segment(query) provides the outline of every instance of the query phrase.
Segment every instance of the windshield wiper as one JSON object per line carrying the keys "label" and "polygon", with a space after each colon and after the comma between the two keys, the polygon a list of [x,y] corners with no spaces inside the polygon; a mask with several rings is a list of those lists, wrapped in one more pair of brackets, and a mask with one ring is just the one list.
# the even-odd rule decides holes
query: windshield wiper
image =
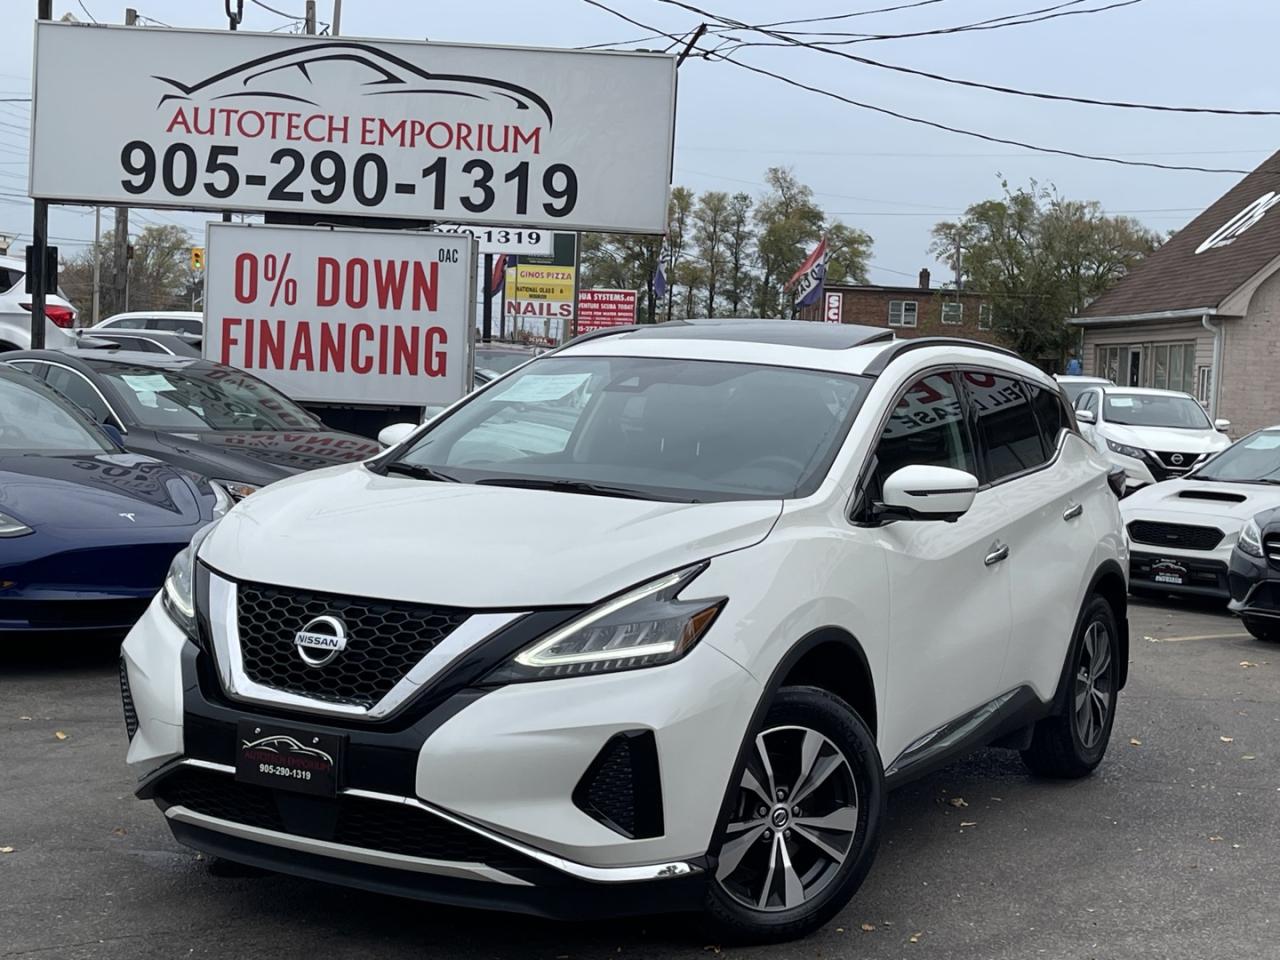
{"label": "windshield wiper", "polygon": [[600,496],[647,500],[658,500],[676,502],[693,502],[652,494],[628,487],[595,483],[587,481],[553,478],[509,477],[488,477],[473,481],[478,485],[492,485],[526,489],[547,490]]}
{"label": "windshield wiper", "polygon": [[426,466],[402,461],[393,461],[383,466],[383,474],[398,474],[428,481],[456,483],[460,481],[455,477]]}

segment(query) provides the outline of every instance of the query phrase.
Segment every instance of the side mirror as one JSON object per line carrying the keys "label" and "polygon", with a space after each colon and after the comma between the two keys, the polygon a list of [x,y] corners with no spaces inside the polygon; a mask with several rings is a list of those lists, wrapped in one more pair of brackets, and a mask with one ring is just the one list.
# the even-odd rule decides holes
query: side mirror
{"label": "side mirror", "polygon": [[377,435],[378,442],[384,447],[395,446],[412,434],[418,427],[411,423],[396,423],[384,427]]}
{"label": "side mirror", "polygon": [[1075,411],[1075,416],[1078,423],[1095,424],[1096,422],[1096,416],[1092,411],[1080,409]]}
{"label": "side mirror", "polygon": [[1214,423],[1215,430],[1226,433],[1231,425],[1231,421],[1226,419],[1216,419]]}
{"label": "side mirror", "polygon": [[955,521],[970,509],[978,487],[978,481],[975,476],[964,471],[946,467],[923,465],[908,465],[897,470],[884,481],[882,495],[883,500],[873,508],[877,518],[883,520],[939,520],[949,522]]}
{"label": "side mirror", "polygon": [[123,448],[125,446],[123,434],[115,424],[107,422],[99,425],[103,432],[118,446]]}

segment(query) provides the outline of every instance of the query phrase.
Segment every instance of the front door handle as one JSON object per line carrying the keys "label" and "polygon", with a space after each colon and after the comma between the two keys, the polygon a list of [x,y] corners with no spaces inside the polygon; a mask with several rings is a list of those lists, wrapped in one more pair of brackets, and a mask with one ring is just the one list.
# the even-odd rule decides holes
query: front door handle
{"label": "front door handle", "polygon": [[1063,520],[1068,521],[1072,520],[1080,516],[1083,512],[1083,505],[1078,503],[1067,507],[1063,514]]}
{"label": "front door handle", "polygon": [[992,566],[1008,558],[1009,554],[1009,548],[1007,544],[999,544],[994,546],[991,552],[987,554],[984,561],[985,565]]}

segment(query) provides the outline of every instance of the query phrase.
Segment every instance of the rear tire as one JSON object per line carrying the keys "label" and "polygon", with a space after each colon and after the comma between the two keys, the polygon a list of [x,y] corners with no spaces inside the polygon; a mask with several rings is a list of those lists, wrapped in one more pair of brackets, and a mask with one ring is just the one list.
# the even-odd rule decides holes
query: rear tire
{"label": "rear tire", "polygon": [[859,716],[839,697],[816,687],[787,687],[778,692],[754,738],[745,769],[739,773],[727,811],[717,829],[718,857],[705,902],[707,921],[717,942],[754,943],[780,942],[803,937],[826,923],[849,903],[870,870],[878,843],[885,799],[883,772],[875,739]]}
{"label": "rear tire", "polygon": [[1105,754],[1114,721],[1121,665],[1119,661],[1119,634],[1113,610],[1104,598],[1094,595],[1089,601],[1079,622],[1070,652],[1070,668],[1066,678],[1065,704],[1061,711],[1035,724],[1031,746],[1020,754],[1025,764],[1036,776],[1058,779],[1074,779],[1086,776],[1096,768]]}
{"label": "rear tire", "polygon": [[1266,642],[1273,642],[1280,643],[1280,621],[1246,616],[1241,619],[1246,629],[1255,639]]}

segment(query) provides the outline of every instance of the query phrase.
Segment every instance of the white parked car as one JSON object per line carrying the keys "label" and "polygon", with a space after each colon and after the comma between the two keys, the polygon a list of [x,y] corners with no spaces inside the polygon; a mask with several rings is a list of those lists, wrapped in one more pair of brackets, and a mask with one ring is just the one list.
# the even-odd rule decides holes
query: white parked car
{"label": "white parked car", "polygon": [[1126,490],[1131,491],[1149,484],[1181,476],[1232,443],[1225,432],[1230,426],[1229,420],[1210,421],[1202,406],[1191,395],[1175,391],[1131,387],[1099,386],[1082,390],[1075,402],[1075,414],[1082,433],[1100,453],[1126,472]]}
{"label": "white parked car", "polygon": [[133,311],[116,314],[101,321],[91,330],[144,330],[165,332],[182,335],[199,341],[203,335],[203,316],[200,312],[184,311]]}
{"label": "white parked car", "polygon": [[1131,542],[1130,574],[1131,592],[1151,594],[1187,594],[1229,600],[1229,562],[1244,527],[1258,514],[1280,506],[1280,425],[1250,434],[1181,479],[1165,481],[1140,490],[1122,501],[1121,510]]}
{"label": "white parked car", "polygon": [[[29,349],[31,345],[31,295],[25,292],[25,259],[0,255],[0,352]],[[75,308],[60,294],[47,294],[45,310],[45,345],[49,348],[69,348],[76,342],[72,332],[77,316]]]}
{"label": "white parked car", "polygon": [[1112,380],[1100,377],[1076,375],[1054,375],[1054,378],[1065,394],[1069,403],[1073,405],[1084,390],[1093,387],[1115,386]]}
{"label": "white parked car", "polygon": [[886,790],[991,741],[1019,749],[1034,774],[1081,778],[1103,760],[1128,662],[1125,537],[1106,462],[1079,435],[1052,379],[1002,349],[948,339],[897,340],[880,328],[779,321],[706,321],[602,332],[540,357],[477,391],[373,460],[279,482],[243,501],[174,562],[164,590],[124,642],[122,674],[130,764],[180,842],[223,858],[386,892],[560,917],[704,908],[720,935],[769,941],[801,936],[839,913],[868,874],[884,820]]}

